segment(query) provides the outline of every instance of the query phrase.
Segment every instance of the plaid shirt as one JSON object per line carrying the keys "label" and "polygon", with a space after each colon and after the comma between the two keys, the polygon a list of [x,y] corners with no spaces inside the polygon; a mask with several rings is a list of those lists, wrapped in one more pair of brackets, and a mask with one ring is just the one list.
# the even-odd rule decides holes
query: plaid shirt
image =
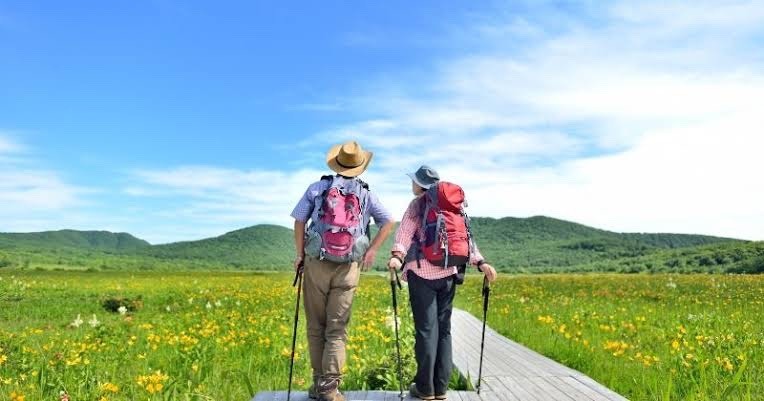
{"label": "plaid shirt", "polygon": [[[391,252],[400,252],[405,255],[408,252],[415,235],[421,235],[422,227],[422,219],[419,214],[418,197],[412,201],[404,214],[396,233],[394,245]],[[448,277],[457,273],[457,266],[452,266],[445,268],[441,266],[436,266],[423,258],[418,261],[419,267],[418,269],[416,260],[406,263],[403,270],[402,278],[407,281],[407,273],[411,271],[418,276],[425,279],[432,280]],[[472,251],[470,257],[470,263],[476,266],[479,261],[484,260],[481,254],[473,240]]]}
{"label": "plaid shirt", "polygon": [[[296,220],[304,223],[309,220],[315,206],[315,199],[330,187],[331,183],[327,180],[320,180],[310,185],[293,210],[291,216]],[[392,216],[389,212],[381,203],[375,193],[369,191],[368,201],[365,209],[362,213],[366,213],[374,218],[375,223],[380,227],[393,220]],[[340,179],[344,179],[342,176]]]}

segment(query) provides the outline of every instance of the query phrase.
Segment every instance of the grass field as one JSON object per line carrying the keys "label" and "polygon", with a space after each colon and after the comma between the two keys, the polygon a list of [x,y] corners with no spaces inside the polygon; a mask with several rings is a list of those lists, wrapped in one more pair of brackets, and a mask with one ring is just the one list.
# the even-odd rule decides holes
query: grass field
{"label": "grass field", "polygon": [[[63,390],[74,400],[194,399],[203,400],[247,400],[258,390],[285,389],[287,385],[295,298],[291,274],[237,274],[215,273],[161,274],[145,273],[19,272],[14,274],[0,273],[0,399],[56,400]],[[349,342],[346,387],[397,387],[393,372],[394,334],[390,328],[391,318],[389,286],[381,276],[366,276],[358,293]],[[299,330],[295,386],[304,390],[310,383],[303,314]],[[127,308],[138,306],[136,311],[107,312],[101,304],[109,298],[122,299]],[[403,319],[407,350],[413,347],[410,319]],[[405,352],[408,364],[413,369],[411,352]],[[407,303],[401,302],[402,313],[409,313]]]}
{"label": "grass field", "polygon": [[[489,325],[505,335],[586,374],[632,400],[764,400],[764,312],[764,276],[680,275],[598,275],[559,275],[506,277],[493,286]],[[459,298],[458,305],[481,317],[480,279],[469,282]]]}
{"label": "grass field", "polygon": [[[36,272],[0,271],[0,400],[56,400],[64,390],[72,400],[247,400],[255,391],[287,388],[295,294],[291,274],[222,273]],[[489,324],[506,335],[587,374],[633,400],[762,400],[764,391],[757,379],[764,375],[764,311],[764,276],[695,276],[599,275],[504,276],[494,287]],[[397,388],[389,284],[381,275],[364,276],[356,300],[350,333],[345,389]],[[405,289],[400,299],[406,378],[413,373],[413,336]],[[457,297],[457,304],[480,316],[480,277],[472,275]],[[300,324],[295,386],[303,390],[310,382],[304,326]],[[103,307],[111,299],[111,312]]]}

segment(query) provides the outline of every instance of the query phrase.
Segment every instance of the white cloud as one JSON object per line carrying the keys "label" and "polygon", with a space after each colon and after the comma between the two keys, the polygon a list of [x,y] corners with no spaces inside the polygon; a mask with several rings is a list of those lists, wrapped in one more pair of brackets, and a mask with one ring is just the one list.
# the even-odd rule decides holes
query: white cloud
{"label": "white cloud", "polygon": [[319,144],[355,138],[377,151],[370,175],[399,208],[408,190],[403,173],[424,162],[440,169],[442,177],[463,183],[471,197],[471,214],[496,216],[544,214],[620,231],[701,233],[764,240],[764,186],[757,184],[764,162],[757,154],[764,144],[759,134],[763,122],[759,108],[764,102],[764,69],[756,39],[764,34],[764,6],[759,2],[709,3],[619,2],[591,17],[599,20],[589,24],[572,18],[550,30],[546,24],[513,17],[503,26],[496,22],[474,31],[505,43],[510,36],[535,39],[533,45],[507,52],[498,43],[489,50],[441,63],[429,79],[392,84],[386,93],[380,83],[369,97],[349,102],[375,119],[335,128],[332,135],[319,135],[311,141]]}
{"label": "white cloud", "polygon": [[153,242],[167,242],[181,239],[188,240],[220,235],[225,232],[256,224],[268,223],[290,226],[293,222],[289,215],[309,184],[319,179],[325,172],[314,170],[303,170],[292,172],[273,170],[250,170],[228,169],[211,166],[184,166],[162,170],[140,170],[132,173],[134,182],[123,190],[126,194],[138,197],[165,198],[163,206],[151,209],[147,214],[161,219],[165,226],[195,226],[193,231],[179,230],[170,235],[166,229],[164,234],[144,230],[137,233]]}
{"label": "white cloud", "polygon": [[23,149],[23,147],[9,138],[5,137],[0,133],[0,155],[7,154],[13,154],[21,152]]}
{"label": "white cloud", "polygon": [[[124,191],[136,197],[165,198],[165,206],[149,213],[168,222],[157,229],[156,237],[211,235],[257,223],[292,224],[288,214],[307,185],[323,174],[323,153],[331,144],[354,138],[376,153],[370,171],[363,176],[397,217],[411,198],[406,172],[425,162],[440,170],[442,178],[463,184],[470,199],[470,214],[478,216],[527,216],[543,214],[617,231],[697,233],[764,240],[764,186],[757,184],[764,162],[757,154],[764,145],[758,131],[764,124],[758,109],[764,102],[764,71],[758,37],[764,36],[764,6],[757,2],[687,3],[648,1],[579,7],[582,15],[563,15],[559,11],[523,16],[501,11],[472,27],[459,27],[449,40],[466,33],[477,46],[474,53],[442,61],[417,80],[383,78],[369,85],[364,96],[333,101],[361,118],[357,122],[328,129],[298,144],[303,156],[315,168],[296,171],[223,169],[210,166],[193,166],[133,172],[134,181]],[[195,227],[182,233],[167,227]]]}
{"label": "white cloud", "polygon": [[7,135],[0,134],[0,231],[29,231],[41,229],[60,229],[62,221],[85,203],[83,196],[91,190],[67,183],[60,173],[38,166],[37,162],[27,154],[27,147],[13,140]]}

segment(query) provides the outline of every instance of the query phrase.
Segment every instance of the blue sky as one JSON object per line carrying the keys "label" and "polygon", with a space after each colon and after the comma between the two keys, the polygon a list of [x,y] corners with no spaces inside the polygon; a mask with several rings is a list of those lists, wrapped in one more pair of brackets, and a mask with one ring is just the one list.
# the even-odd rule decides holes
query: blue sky
{"label": "blue sky", "polygon": [[66,228],[126,231],[155,243],[203,238],[258,223],[290,224],[288,214],[304,187],[324,172],[324,153],[334,143],[355,138],[377,154],[366,177],[393,213],[400,215],[409,197],[405,173],[426,162],[466,187],[472,215],[498,217],[548,215],[616,231],[701,233],[764,240],[764,187],[760,183],[764,90],[764,7],[760,2],[463,2],[444,7],[438,2],[293,2],[34,2],[6,1],[0,4],[0,231],[22,232]]}

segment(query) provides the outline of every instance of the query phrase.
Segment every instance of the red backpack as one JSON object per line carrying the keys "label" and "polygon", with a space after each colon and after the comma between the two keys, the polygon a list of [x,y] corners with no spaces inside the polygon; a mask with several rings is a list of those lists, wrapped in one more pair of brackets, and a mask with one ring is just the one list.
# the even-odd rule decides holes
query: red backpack
{"label": "red backpack", "polygon": [[470,261],[472,237],[469,225],[469,218],[465,212],[465,195],[461,187],[455,184],[446,182],[439,182],[432,185],[425,193],[422,198],[424,238],[420,239],[419,253],[433,265],[446,267],[464,265]]}

